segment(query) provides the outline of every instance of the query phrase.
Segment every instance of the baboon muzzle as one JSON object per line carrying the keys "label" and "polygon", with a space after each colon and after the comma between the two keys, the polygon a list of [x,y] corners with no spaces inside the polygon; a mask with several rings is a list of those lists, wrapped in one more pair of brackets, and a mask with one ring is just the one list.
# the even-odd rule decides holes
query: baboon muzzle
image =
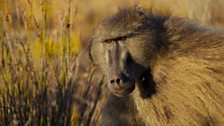
{"label": "baboon muzzle", "polygon": [[122,70],[125,68],[121,68],[124,66],[124,61],[122,60],[126,57],[122,57],[122,49],[121,51],[120,46],[118,42],[113,42],[112,44],[111,42],[111,47],[108,49],[107,56],[108,72],[109,76],[108,80],[109,78],[109,83],[113,85],[120,85],[123,81],[122,74]]}
{"label": "baboon muzzle", "polygon": [[108,50],[106,55],[107,59],[108,71],[108,84],[111,91],[116,94],[116,93],[123,94],[121,95],[128,93],[128,94],[133,91],[134,87],[133,87],[134,85],[128,78],[125,74],[126,68],[127,63],[126,63],[128,55],[128,53],[127,49],[121,47],[119,43],[120,42],[113,42],[110,44],[110,48]]}

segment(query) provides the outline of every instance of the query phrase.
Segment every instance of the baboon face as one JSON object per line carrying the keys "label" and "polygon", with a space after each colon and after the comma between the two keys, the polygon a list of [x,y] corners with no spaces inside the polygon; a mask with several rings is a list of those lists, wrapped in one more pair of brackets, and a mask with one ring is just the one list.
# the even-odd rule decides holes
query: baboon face
{"label": "baboon face", "polygon": [[142,76],[149,66],[151,60],[153,56],[154,49],[153,38],[153,33],[149,30],[150,26],[147,20],[147,16],[143,13],[137,9],[130,10],[124,9],[119,12],[115,15],[104,20],[98,27],[95,32],[93,36],[93,40],[90,49],[90,55],[94,63],[100,66],[108,80],[108,87],[115,95],[120,96],[126,96],[131,93],[135,89],[136,81],[142,80],[143,76]]}

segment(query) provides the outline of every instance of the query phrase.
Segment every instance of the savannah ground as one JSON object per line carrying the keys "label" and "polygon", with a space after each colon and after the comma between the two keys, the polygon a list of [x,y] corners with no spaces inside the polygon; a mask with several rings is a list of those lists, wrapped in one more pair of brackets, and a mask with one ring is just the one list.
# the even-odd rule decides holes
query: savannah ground
{"label": "savannah ground", "polygon": [[119,7],[132,6],[138,5],[147,8],[153,7],[163,11],[169,11],[173,16],[189,18],[208,26],[216,28],[222,28],[224,24],[224,0],[159,0],[155,1],[151,0],[91,0],[66,0],[62,1],[58,0],[0,0],[0,126],[31,126],[60,125],[58,126],[77,125],[100,125],[100,115],[102,107],[105,103],[108,92],[107,88],[103,82],[103,75],[99,74],[98,70],[90,63],[88,58],[87,47],[89,43],[89,39],[99,21],[103,18],[116,12]]}

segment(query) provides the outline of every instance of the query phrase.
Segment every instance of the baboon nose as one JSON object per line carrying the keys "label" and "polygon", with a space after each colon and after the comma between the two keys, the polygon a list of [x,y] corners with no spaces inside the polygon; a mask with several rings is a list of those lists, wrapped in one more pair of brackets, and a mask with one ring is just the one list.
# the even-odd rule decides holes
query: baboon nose
{"label": "baboon nose", "polygon": [[116,79],[117,84],[121,83],[120,82],[120,79]]}
{"label": "baboon nose", "polygon": [[115,79],[111,79],[110,82],[113,86],[115,84],[120,85],[121,79],[117,78]]}

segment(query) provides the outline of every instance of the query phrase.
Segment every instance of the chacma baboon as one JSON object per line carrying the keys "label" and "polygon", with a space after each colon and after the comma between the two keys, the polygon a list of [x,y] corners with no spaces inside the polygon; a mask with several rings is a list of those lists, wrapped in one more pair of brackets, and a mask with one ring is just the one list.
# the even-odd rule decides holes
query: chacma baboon
{"label": "chacma baboon", "polygon": [[120,9],[116,14],[107,18],[100,23],[93,35],[90,50],[90,56],[95,64],[99,65],[108,80],[108,85],[109,89],[115,96],[110,97],[104,111],[102,124],[107,126],[112,125],[132,125],[163,126],[168,125],[187,126],[224,125],[224,35],[224,31],[204,27],[185,19],[178,18],[155,13],[155,11],[142,9],[137,7]]}

